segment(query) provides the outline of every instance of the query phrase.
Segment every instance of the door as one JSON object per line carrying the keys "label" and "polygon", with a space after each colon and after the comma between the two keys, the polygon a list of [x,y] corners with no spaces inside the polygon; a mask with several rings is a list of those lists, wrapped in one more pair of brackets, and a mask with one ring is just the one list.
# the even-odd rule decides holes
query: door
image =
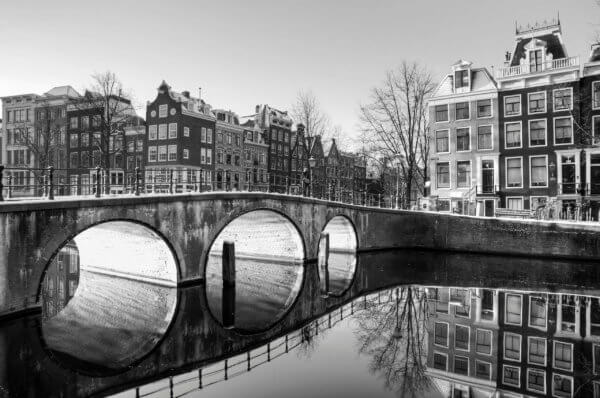
{"label": "door", "polygon": [[575,181],[576,175],[574,156],[563,156],[562,159],[562,187],[561,194],[576,194],[576,185]]}
{"label": "door", "polygon": [[600,154],[592,154],[590,160],[590,182],[591,186],[589,187],[591,195],[600,195]]}
{"label": "door", "polygon": [[530,72],[534,72],[541,71],[542,69],[542,54],[541,50],[535,50],[529,52],[530,70]]}
{"label": "door", "polygon": [[494,201],[496,200],[491,199],[489,200],[484,200],[484,216],[487,217],[493,217],[494,215]]}
{"label": "door", "polygon": [[481,193],[486,194],[494,194],[494,162],[491,160],[483,160],[482,163],[482,188]]}

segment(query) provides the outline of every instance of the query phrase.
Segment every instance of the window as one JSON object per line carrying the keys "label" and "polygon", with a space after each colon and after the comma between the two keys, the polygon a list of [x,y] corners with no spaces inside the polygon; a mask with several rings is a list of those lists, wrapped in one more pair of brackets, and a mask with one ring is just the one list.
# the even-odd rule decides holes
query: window
{"label": "window", "polygon": [[506,294],[505,300],[506,302],[506,310],[505,319],[507,324],[521,325],[522,303],[522,297],[519,295],[510,294]]}
{"label": "window", "polygon": [[149,125],[148,135],[148,139],[151,140],[156,140],[157,138],[157,125]]}
{"label": "window", "polygon": [[189,159],[189,150],[187,149],[183,149],[183,159]]}
{"label": "window", "polygon": [[188,137],[190,136],[190,132],[189,127],[184,127],[183,131],[183,135],[184,137]]}
{"label": "window", "polygon": [[454,356],[454,373],[460,374],[468,376],[469,372],[469,359],[465,357],[458,356]]}
{"label": "window", "polygon": [[521,148],[522,145],[521,140],[521,122],[513,122],[509,123],[505,123],[505,149],[516,148]]}
{"label": "window", "polygon": [[167,124],[160,124],[158,127],[158,139],[161,140],[167,139]]}
{"label": "window", "polygon": [[506,206],[508,209],[515,210],[523,210],[523,198],[521,197],[507,197],[506,200]]}
{"label": "window", "polygon": [[572,356],[573,344],[556,341],[554,343],[554,360],[553,367],[557,369],[572,371],[573,360]]}
{"label": "window", "polygon": [[518,188],[522,187],[522,158],[506,158],[506,184],[508,188]]}
{"label": "window", "polygon": [[532,369],[527,369],[527,390],[543,393],[545,393],[546,388],[545,387],[545,372],[540,370]]}
{"label": "window", "polygon": [[449,131],[447,130],[438,130],[440,131],[436,131],[436,152],[438,153],[442,153],[449,152],[449,136],[448,138]]}
{"label": "window", "polygon": [[470,129],[468,128],[457,128],[456,131],[456,137],[457,135],[456,144],[456,151],[469,151],[470,149]]}
{"label": "window", "polygon": [[162,162],[167,161],[167,147],[163,145],[158,147],[158,161]]}
{"label": "window", "polygon": [[82,168],[86,168],[89,167],[89,153],[86,151],[82,151],[80,155],[80,165]]}
{"label": "window", "polygon": [[101,116],[99,115],[95,115],[93,116],[92,117],[92,127],[99,127],[101,123]]}
{"label": "window", "polygon": [[477,329],[476,334],[476,352],[478,353],[490,355],[492,350],[491,343],[492,345],[492,331],[481,329]]}
{"label": "window", "polygon": [[592,108],[595,109],[599,109],[600,107],[600,81],[594,81],[596,82],[592,82]]}
{"label": "window", "polygon": [[528,363],[533,364],[545,366],[546,364],[546,338],[530,337],[528,339]]}
{"label": "window", "polygon": [[478,378],[486,380],[490,380],[491,378],[491,364],[489,363],[476,360],[475,363],[475,376]]}
{"label": "window", "polygon": [[530,174],[531,178],[530,185],[532,187],[548,187],[548,177],[547,158],[544,154],[544,156],[530,156]]}
{"label": "window", "polygon": [[436,105],[435,108],[435,121],[437,122],[448,121],[448,106],[447,104],[445,105]]}
{"label": "window", "polygon": [[456,103],[455,114],[455,119],[458,120],[463,120],[468,119],[470,118],[469,113],[469,103],[467,102],[462,102],[460,103]]}
{"label": "window", "polygon": [[442,323],[436,322],[435,325],[434,330],[435,328],[435,333],[434,344],[446,347],[448,346],[448,324],[446,323]]}
{"label": "window", "polygon": [[437,187],[440,188],[447,188],[450,186],[449,175],[449,163],[445,162],[447,163],[437,163],[436,168],[438,169],[436,170],[437,176]]}
{"label": "window", "polygon": [[492,139],[492,125],[487,125],[483,126],[478,126],[478,150],[488,150],[493,148]]}
{"label": "window", "polygon": [[565,117],[561,118],[554,118],[554,144],[573,144],[573,132],[572,121],[571,117]]}
{"label": "window", "polygon": [[206,148],[201,148],[200,151],[201,156],[200,157],[201,160],[200,161],[201,164],[205,164],[206,162]]}
{"label": "window", "polygon": [[600,115],[596,115],[592,117],[592,129],[593,143],[595,144],[599,144],[600,142]]}
{"label": "window", "polygon": [[457,187],[469,187],[471,182],[471,170],[470,161],[458,161],[457,164]]}
{"label": "window", "polygon": [[81,143],[81,147],[88,147],[89,145],[89,133],[82,133],[81,136],[81,140],[80,138]]}
{"label": "window", "polygon": [[492,115],[492,103],[491,99],[486,99],[488,100],[478,100],[477,103],[477,116],[478,118],[482,118],[491,117]]}
{"label": "window", "polygon": [[69,147],[72,148],[77,148],[79,143],[78,142],[78,135],[76,134],[70,134],[69,137],[70,141],[69,142]]}
{"label": "window", "polygon": [[557,89],[553,90],[553,111],[570,110],[572,107],[572,88],[565,88],[561,89]]}
{"label": "window", "polygon": [[468,87],[469,85],[469,70],[458,70],[460,71],[455,71],[455,75],[454,73],[455,79],[455,88],[459,88]]}
{"label": "window", "polygon": [[230,145],[232,144],[232,133],[230,132],[229,131],[226,135],[226,143]]}
{"label": "window", "polygon": [[223,164],[224,161],[223,152],[219,150],[217,153],[217,163],[222,164]]}
{"label": "window", "polygon": [[504,333],[504,359],[509,360],[520,361],[521,357],[521,336],[516,334],[508,333]]}
{"label": "window", "polygon": [[163,118],[167,117],[167,115],[168,105],[166,104],[162,105],[159,105],[159,118]]}
{"label": "window", "polygon": [[143,139],[139,138],[138,138],[136,141],[136,151],[139,152],[143,152],[143,146],[144,148]]}
{"label": "window", "polygon": [[212,164],[212,149],[206,149],[206,164]]}
{"label": "window", "polygon": [[502,382],[507,385],[518,387],[520,386],[520,368],[512,366],[504,365],[503,370],[503,377]]}
{"label": "window", "polygon": [[206,142],[210,144],[212,143],[213,130],[210,128],[207,129]]}
{"label": "window", "polygon": [[565,397],[565,398],[573,396],[573,381],[572,377],[557,374],[553,374],[553,384],[552,391],[553,397]]}
{"label": "window", "polygon": [[207,128],[203,127],[201,129],[201,143],[206,143],[206,129]]}
{"label": "window", "polygon": [[521,113],[521,98],[519,94],[514,96],[510,96],[504,97],[504,116],[519,116]]}
{"label": "window", "polygon": [[89,128],[89,116],[82,116],[81,119],[81,127],[82,129],[86,129]]}
{"label": "window", "polygon": [[456,349],[468,351],[469,349],[469,341],[470,331],[469,327],[461,325],[456,325],[455,330],[455,347]]}
{"label": "window", "polygon": [[443,371],[447,371],[447,356],[443,354],[435,352],[434,353],[433,359],[434,363],[434,366],[433,364],[434,369],[443,370]]}
{"label": "window", "polygon": [[531,114],[543,113],[546,112],[546,91],[530,93],[528,95],[528,113]]}
{"label": "window", "polygon": [[168,134],[168,138],[171,139],[177,138],[177,123],[171,123],[168,125],[169,129]]}
{"label": "window", "polygon": [[75,169],[79,167],[79,153],[77,152],[71,152],[70,155],[70,163],[69,167],[73,169]]}
{"label": "window", "polygon": [[73,129],[77,128],[78,126],[78,118],[76,117],[71,117],[70,120],[70,128]]}
{"label": "window", "polygon": [[541,146],[546,146],[546,119],[541,119],[539,120],[529,120],[529,135],[530,141],[529,145],[532,147]]}

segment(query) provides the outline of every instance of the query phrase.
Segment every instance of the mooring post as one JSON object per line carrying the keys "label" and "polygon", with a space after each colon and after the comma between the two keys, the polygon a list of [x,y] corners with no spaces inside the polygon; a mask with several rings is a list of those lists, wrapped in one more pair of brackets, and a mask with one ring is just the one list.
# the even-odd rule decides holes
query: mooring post
{"label": "mooring post", "polygon": [[235,323],[235,247],[234,242],[228,241],[223,242],[222,265],[222,277],[223,281],[222,296],[222,314],[223,326],[228,329],[233,328]]}
{"label": "mooring post", "polygon": [[96,188],[95,197],[98,198],[101,196],[101,191],[100,193],[101,185],[101,170],[100,166],[97,166],[96,169]]}
{"label": "mooring post", "polygon": [[323,256],[319,256],[319,266],[322,267],[323,273],[323,280],[321,284],[322,291],[321,292],[324,297],[329,296],[330,284],[330,279],[329,275],[328,262],[330,247],[330,238],[329,233],[323,232],[325,233],[321,233],[320,242],[320,248],[322,251]]}

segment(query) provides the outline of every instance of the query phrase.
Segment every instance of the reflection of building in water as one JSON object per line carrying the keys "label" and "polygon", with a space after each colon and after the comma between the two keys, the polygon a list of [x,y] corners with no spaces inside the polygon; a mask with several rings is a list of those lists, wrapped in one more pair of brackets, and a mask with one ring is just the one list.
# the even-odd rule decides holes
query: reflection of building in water
{"label": "reflection of building in water", "polygon": [[52,317],[62,310],[73,296],[77,288],[79,281],[80,270],[79,263],[79,252],[77,246],[74,241],[69,241],[57,254],[53,259],[47,269],[42,286],[41,296],[42,294],[43,315],[45,318]]}
{"label": "reflection of building in water", "polygon": [[428,372],[451,397],[490,396],[498,397],[531,396],[565,397],[586,396],[600,397],[600,380],[596,380],[600,371],[600,298],[565,294],[552,294],[543,292],[450,288],[429,289],[429,295],[435,302],[428,330]]}

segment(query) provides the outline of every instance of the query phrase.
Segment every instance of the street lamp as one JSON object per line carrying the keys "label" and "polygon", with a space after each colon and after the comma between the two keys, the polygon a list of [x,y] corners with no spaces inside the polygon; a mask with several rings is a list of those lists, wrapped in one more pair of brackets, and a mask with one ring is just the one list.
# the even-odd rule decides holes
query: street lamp
{"label": "street lamp", "polygon": [[309,185],[310,194],[311,198],[313,195],[313,168],[315,168],[316,164],[316,159],[312,156],[308,159],[309,167],[309,175],[310,187]]}

